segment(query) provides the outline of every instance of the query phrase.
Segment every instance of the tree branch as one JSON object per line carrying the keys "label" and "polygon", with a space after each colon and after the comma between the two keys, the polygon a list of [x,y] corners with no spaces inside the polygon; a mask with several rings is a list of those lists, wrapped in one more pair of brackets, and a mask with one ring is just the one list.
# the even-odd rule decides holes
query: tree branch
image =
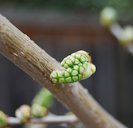
{"label": "tree branch", "polygon": [[[74,124],[78,122],[78,120],[76,116],[74,115],[67,115],[61,116],[53,115],[49,115],[43,118],[32,118],[26,123],[31,124],[64,124],[62,123],[69,124]],[[8,124],[11,125],[17,125],[21,124],[20,120],[18,118],[12,117],[8,117]]]}
{"label": "tree branch", "polygon": [[60,87],[53,84],[50,79],[50,74],[53,70],[57,69],[61,69],[61,68],[60,64],[32,41],[28,36],[24,34],[14,26],[5,18],[1,15],[0,16],[0,53],[7,58],[24,71],[36,81],[47,88],[48,89],[54,94],[56,98],[66,106],[74,113],[75,113],[80,120],[85,124],[86,128],[127,128],[116,120],[107,113],[93,98],[87,91],[87,90],[83,88],[81,84],[77,83],[69,84],[60,86]]}

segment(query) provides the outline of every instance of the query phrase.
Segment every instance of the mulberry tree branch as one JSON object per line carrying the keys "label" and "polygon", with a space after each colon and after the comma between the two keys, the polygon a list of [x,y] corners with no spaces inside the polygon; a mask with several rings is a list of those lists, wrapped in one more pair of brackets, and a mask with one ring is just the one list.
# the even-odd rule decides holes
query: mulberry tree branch
{"label": "mulberry tree branch", "polygon": [[58,100],[71,110],[84,124],[87,128],[127,128],[116,120],[105,111],[93,98],[85,88],[84,89],[80,83],[78,83],[68,84],[64,86],[59,87],[52,83],[50,79],[50,74],[53,70],[57,69],[61,69],[61,68],[60,64],[32,41],[28,36],[24,34],[7,20],[6,18],[1,15],[0,16],[0,53],[20,68],[30,76],[33,77],[31,78],[44,86],[52,92]]}

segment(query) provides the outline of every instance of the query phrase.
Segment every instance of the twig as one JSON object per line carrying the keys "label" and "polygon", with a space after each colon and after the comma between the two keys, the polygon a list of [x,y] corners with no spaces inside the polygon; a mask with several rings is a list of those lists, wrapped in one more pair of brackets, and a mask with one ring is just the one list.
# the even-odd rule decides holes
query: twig
{"label": "twig", "polygon": [[120,40],[122,35],[122,32],[123,30],[119,24],[115,23],[116,24],[113,24],[110,28],[111,33],[114,35],[117,40]]}
{"label": "twig", "polygon": [[[52,115],[48,115],[47,117],[41,118],[32,118],[26,123],[29,124],[74,124],[79,122],[78,118],[74,115],[66,115],[62,116]],[[8,124],[11,125],[18,125],[22,123],[19,121],[20,120],[14,117],[8,117]]]}
{"label": "twig", "polygon": [[[117,22],[117,24],[113,24],[109,29],[110,29],[110,31],[115,38],[119,41],[120,41],[121,37],[122,35],[123,37],[122,33],[123,29]],[[126,45],[123,46],[126,48],[129,53],[133,55],[133,42],[130,42]]]}
{"label": "twig", "polygon": [[70,84],[58,86],[53,84],[50,79],[50,74],[53,70],[57,69],[61,69],[61,67],[57,61],[50,56],[43,50],[32,41],[29,37],[24,34],[9,22],[7,19],[0,15],[0,53],[7,58],[24,71],[35,80],[39,83],[41,84],[51,91],[55,96],[61,102],[66,106],[83,122],[86,127],[87,128],[127,128],[116,120],[105,111],[93,98],[81,84],[77,83]]}

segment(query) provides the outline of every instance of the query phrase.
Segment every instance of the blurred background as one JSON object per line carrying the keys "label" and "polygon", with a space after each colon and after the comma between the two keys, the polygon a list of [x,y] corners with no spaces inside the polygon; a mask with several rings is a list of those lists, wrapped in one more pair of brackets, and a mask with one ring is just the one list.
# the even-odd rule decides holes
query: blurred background
{"label": "blurred background", "polygon": [[[6,17],[16,26],[22,31],[26,34],[53,57],[60,61],[69,54],[76,51],[81,49],[89,52],[92,57],[93,61],[97,68],[97,72],[90,78],[81,82],[83,86],[87,88],[94,97],[105,109],[119,120],[128,126],[133,128],[133,92],[133,57],[128,51],[118,44],[117,40],[111,35],[109,31],[102,27],[99,22],[99,15],[101,10],[106,6],[111,6],[118,10],[119,17],[119,21],[122,26],[129,24],[133,26],[133,1],[131,0],[87,0],[50,0],[46,1],[42,0],[3,0],[5,1],[0,0],[0,13]],[[23,72],[15,66],[2,56],[0,54],[0,109],[9,114],[10,115],[14,115],[14,111],[22,104],[30,104],[32,99],[38,90],[42,87],[39,85]],[[62,114],[67,111],[63,106],[56,102],[53,107],[51,111],[57,114]]]}

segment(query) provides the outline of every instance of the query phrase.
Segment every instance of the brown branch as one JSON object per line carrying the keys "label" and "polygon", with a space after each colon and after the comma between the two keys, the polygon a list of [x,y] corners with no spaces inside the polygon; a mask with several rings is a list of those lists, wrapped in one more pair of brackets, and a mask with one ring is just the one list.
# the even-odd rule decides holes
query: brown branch
{"label": "brown branch", "polygon": [[81,84],[77,83],[69,84],[60,86],[60,87],[55,85],[51,82],[50,77],[49,78],[51,72],[56,69],[61,69],[61,68],[60,64],[32,41],[28,36],[24,34],[9,22],[7,19],[0,15],[0,53],[7,58],[24,71],[35,80],[39,83],[41,84],[51,91],[56,97],[59,100],[74,113],[75,113],[78,118],[85,124],[86,128],[127,128],[116,120],[107,113],[93,98],[87,91],[87,90],[83,88]]}
{"label": "brown branch", "polygon": [[[74,115],[66,115],[62,116],[52,115],[48,115],[47,117],[41,118],[32,118],[26,123],[29,124],[73,124],[78,123],[78,120],[76,116]],[[8,117],[8,124],[11,125],[17,125],[21,124],[20,120],[18,118],[12,117]]]}

